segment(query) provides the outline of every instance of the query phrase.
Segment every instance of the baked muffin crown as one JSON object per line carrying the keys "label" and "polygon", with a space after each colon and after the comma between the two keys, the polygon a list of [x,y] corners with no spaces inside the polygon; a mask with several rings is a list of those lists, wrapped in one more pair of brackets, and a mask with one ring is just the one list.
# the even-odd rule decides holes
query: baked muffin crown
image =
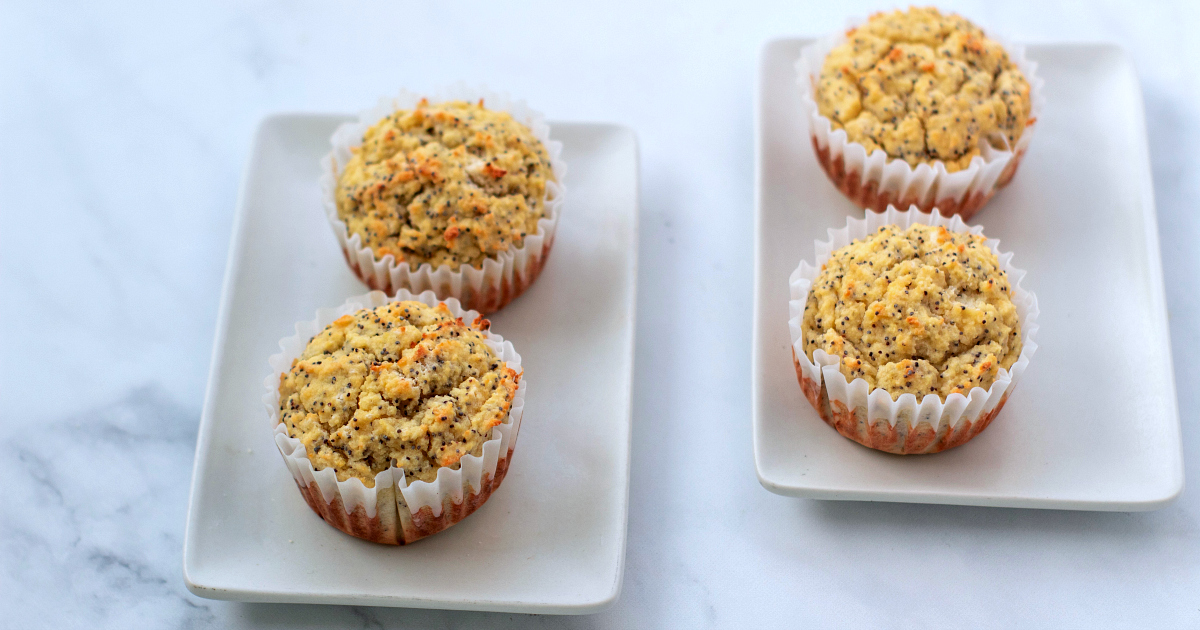
{"label": "baked muffin crown", "polygon": [[965,169],[980,152],[981,141],[1002,148],[1014,147],[1027,125],[1031,123],[1031,85],[1000,44],[988,38],[983,31],[961,16],[941,14],[936,8],[913,8],[907,11],[874,14],[866,23],[847,32],[846,39],[826,56],[817,82],[815,98],[820,114],[828,118],[835,129],[844,129],[849,140],[864,145],[868,153],[880,148],[891,158],[902,159],[911,165],[941,161],[949,172]]}
{"label": "baked muffin crown", "polygon": [[905,392],[921,397],[936,393],[943,401],[951,393],[967,394],[973,387],[989,388],[1002,368],[1008,369],[1017,361],[1022,347],[1020,323],[1007,276],[983,237],[915,223],[907,229],[887,224],[873,233],[833,252],[814,282],[808,296],[802,322],[805,354],[815,362],[814,351],[821,350],[840,359],[839,368],[849,382],[862,377],[872,389],[880,387],[896,399]]}
{"label": "baked muffin crown", "polygon": [[547,150],[529,128],[516,121],[508,112],[487,110],[481,102],[450,101],[433,105],[423,99],[415,109],[395,111],[369,128],[337,179],[335,198],[338,218],[381,260],[387,254],[416,268],[424,263],[458,270],[462,264],[479,268],[487,258],[522,247],[525,237],[537,233],[537,221],[545,216],[546,182],[555,180]]}
{"label": "baked muffin crown", "polygon": [[433,481],[440,467],[456,467],[460,459],[469,453],[479,455],[493,428],[507,419],[521,376],[504,363],[486,342],[487,320],[480,318],[470,324],[452,316],[443,303],[433,307],[414,301],[400,301],[342,316],[312,338],[302,354],[280,378],[279,414],[288,434],[302,442],[315,469],[333,468],[340,482],[355,476],[372,488],[375,475],[393,466],[403,470],[408,480]]}

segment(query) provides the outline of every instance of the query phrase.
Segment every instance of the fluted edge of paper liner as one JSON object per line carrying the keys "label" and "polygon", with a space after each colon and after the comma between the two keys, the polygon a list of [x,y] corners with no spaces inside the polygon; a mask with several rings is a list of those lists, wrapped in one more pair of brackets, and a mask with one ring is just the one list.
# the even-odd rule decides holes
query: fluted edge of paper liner
{"label": "fluted edge of paper liner", "polygon": [[[331,138],[332,151],[321,159],[319,183],[324,211],[348,265],[358,278],[372,289],[392,294],[401,289],[416,293],[432,290],[442,301],[454,297],[465,307],[486,315],[502,308],[532,285],[545,265],[563,209],[567,166],[562,157],[562,143],[551,139],[550,128],[542,114],[508,95],[460,83],[426,93],[403,90],[395,97],[381,99],[377,105],[361,112],[355,121],[344,123],[337,128]],[[338,176],[351,157],[351,149],[361,145],[364,134],[370,127],[399,109],[414,109],[423,97],[433,103],[456,100],[476,102],[482,99],[489,110],[509,112],[516,121],[525,125],[546,148],[555,180],[547,182],[544,217],[538,220],[536,233],[526,236],[521,247],[502,252],[485,260],[481,268],[463,264],[456,272],[446,265],[435,267],[424,262],[415,269],[407,262],[399,262],[390,254],[376,260],[373,249],[364,245],[359,234],[351,235],[345,223],[338,218],[335,194]]]}
{"label": "fluted edge of paper liner", "polygon": [[[997,149],[987,142],[981,144],[981,156],[976,156],[967,168],[953,173],[948,172],[943,162],[925,163],[913,167],[903,160],[889,157],[884,151],[877,149],[868,155],[864,144],[849,141],[845,130],[833,128],[831,121],[819,113],[815,97],[815,85],[826,57],[831,50],[846,39],[845,31],[824,37],[804,47],[795,65],[802,98],[802,106],[809,123],[810,140],[820,164],[835,186],[859,207],[882,213],[890,204],[901,208],[915,205],[924,212],[931,212],[934,207],[947,216],[956,214],[967,220],[982,208],[998,190],[1009,183],[1027,150],[1044,105],[1044,80],[1037,75],[1037,64],[1026,57],[1024,48],[984,28],[986,36],[1001,44],[1031,86],[1031,120],[1014,146],[1007,149]],[[848,28],[864,24],[863,18],[848,22]]]}
{"label": "fluted edge of paper liner", "polygon": [[1038,348],[1034,338],[1038,330],[1037,318],[1039,311],[1036,295],[1020,285],[1027,272],[1012,265],[1013,253],[1000,251],[998,239],[988,239],[985,244],[997,255],[1001,268],[1007,273],[1020,323],[1023,346],[1016,362],[1008,370],[1002,369],[988,390],[976,386],[965,395],[953,392],[944,401],[936,394],[924,396],[918,403],[915,395],[906,392],[895,400],[882,388],[873,389],[860,377],[849,383],[839,368],[840,358],[817,349],[809,359],[804,350],[802,325],[809,292],[822,267],[834,251],[868,235],[887,224],[906,228],[915,223],[943,227],[952,232],[982,234],[982,226],[967,226],[959,216],[948,217],[936,212],[926,213],[913,206],[903,212],[890,205],[883,214],[867,210],[863,219],[848,218],[845,228],[828,230],[829,240],[816,241],[815,265],[803,260],[789,277],[789,327],[792,343],[793,364],[803,393],[824,421],[844,436],[868,447],[899,454],[933,453],[965,443],[989,425],[1004,405]]}
{"label": "fluted edge of paper liner", "polygon": [[[434,482],[407,481],[402,469],[393,467],[376,474],[374,488],[368,488],[358,477],[339,482],[332,468],[315,470],[302,443],[288,434],[279,417],[279,386],[281,376],[302,353],[311,338],[340,316],[396,301],[413,300],[432,306],[444,301],[452,315],[470,323],[479,315],[476,311],[465,309],[453,298],[442,300],[431,290],[415,295],[401,288],[393,298],[378,290],[349,298],[340,307],[318,310],[314,319],[296,323],[295,334],[279,341],[281,351],[268,359],[273,372],[264,380],[265,393],[262,399],[270,419],[276,446],[307,504],[330,525],[353,536],[384,544],[407,544],[443,530],[467,517],[485,502],[500,485],[507,473],[523,415],[526,380],[521,378],[507,417],[500,425],[493,427],[490,439],[483,444],[481,454],[463,456],[457,469],[439,468]],[[521,375],[521,358],[510,343],[489,330],[486,334],[486,344],[512,369]]]}

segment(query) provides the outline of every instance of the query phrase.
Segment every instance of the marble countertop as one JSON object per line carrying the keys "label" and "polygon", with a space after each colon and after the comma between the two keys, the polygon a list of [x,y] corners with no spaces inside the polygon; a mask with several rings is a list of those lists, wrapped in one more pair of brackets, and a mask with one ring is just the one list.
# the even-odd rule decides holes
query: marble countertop
{"label": "marble countertop", "polygon": [[[651,627],[905,626],[940,627],[1200,627],[1200,495],[1188,488],[1174,505],[1149,514],[1099,513],[809,501],[770,495],[754,478],[749,426],[753,84],[758,52],[767,37],[825,33],[882,5],[866,2],[608,3],[339,3],[226,2],[208,4],[16,2],[0,3],[0,276],[0,469],[7,495],[0,507],[0,607],[10,627],[158,628]],[[522,95],[553,119],[611,121],[635,128],[641,142],[642,176],[637,368],[637,382],[627,566],[621,599],[603,614],[570,618],[345,607],[244,604],[199,599],[184,589],[180,550],[192,461],[239,178],[259,119],[276,111],[351,112],[402,85],[425,89],[459,79]],[[1200,294],[1193,289],[1200,270],[1200,43],[1200,6],[1181,1],[1136,8],[1134,3],[1045,1],[1020,3],[944,2],[1020,41],[1116,41],[1133,57],[1144,89],[1189,488],[1194,486],[1200,443],[1192,425],[1200,406]],[[713,477],[700,453],[721,455],[726,475]],[[663,431],[681,438],[666,452],[649,447]],[[694,374],[705,375],[706,397],[695,397]]]}

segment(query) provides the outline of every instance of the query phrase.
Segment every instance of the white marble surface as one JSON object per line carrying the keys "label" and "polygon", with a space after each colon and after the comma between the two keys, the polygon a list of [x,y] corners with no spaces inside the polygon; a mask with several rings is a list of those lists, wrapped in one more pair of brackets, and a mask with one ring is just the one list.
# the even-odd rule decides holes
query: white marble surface
{"label": "white marble surface", "polygon": [[[1031,41],[1115,41],[1129,50],[1143,79],[1189,483],[1177,504],[1152,514],[1108,514],[805,501],[770,495],[754,479],[748,420],[752,194],[752,88],[758,50],[770,35],[825,33],[880,4],[791,1],[772,3],[559,3],[401,3],[223,2],[195,8],[169,3],[0,2],[0,406],[0,470],[7,491],[0,505],[0,609],[5,627],[372,628],[437,627],[743,627],[755,626],[1196,627],[1200,624],[1200,498],[1196,491],[1200,299],[1193,286],[1200,273],[1200,37],[1200,9],[1185,1],[1135,8],[1133,3],[945,3],[1016,38]],[[639,313],[632,496],[625,591],[613,609],[590,617],[564,618],[409,610],[243,604],[201,600],[184,590],[179,563],[186,495],[236,191],[254,126],[273,111],[352,111],[400,85],[427,88],[459,78],[520,94],[555,119],[612,121],[632,126],[640,135],[643,165]]]}

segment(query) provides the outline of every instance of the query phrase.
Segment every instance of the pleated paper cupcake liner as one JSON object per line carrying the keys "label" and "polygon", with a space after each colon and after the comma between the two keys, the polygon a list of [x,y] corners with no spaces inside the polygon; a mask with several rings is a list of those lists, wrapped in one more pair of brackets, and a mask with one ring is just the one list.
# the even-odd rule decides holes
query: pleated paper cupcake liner
{"label": "pleated paper cupcake liner", "polygon": [[892,206],[882,213],[867,211],[864,219],[849,218],[845,227],[829,231],[829,240],[816,242],[815,264],[803,261],[790,277],[789,324],[794,365],[802,391],[824,421],[844,436],[868,447],[899,454],[933,453],[965,443],[989,425],[1003,407],[1038,347],[1034,340],[1039,310],[1036,296],[1020,285],[1026,272],[1011,265],[1012,253],[1000,252],[998,239],[987,240],[986,244],[997,256],[1001,267],[1007,274],[1020,323],[1023,346],[1016,362],[1008,370],[1002,369],[988,390],[976,386],[965,395],[953,392],[944,401],[936,394],[926,395],[919,401],[911,392],[894,399],[882,388],[873,389],[860,377],[849,383],[840,369],[840,358],[817,349],[811,358],[805,353],[802,327],[809,291],[832,252],[873,233],[885,224],[906,228],[915,223],[944,227],[951,232],[980,234],[983,227],[966,225],[958,216],[947,218],[937,213],[924,213],[914,206],[903,212]]}
{"label": "pleated paper cupcake liner", "polygon": [[[926,213],[936,207],[944,215],[959,215],[966,221],[985,205],[998,190],[1008,184],[1027,150],[1044,104],[1042,92],[1045,81],[1036,75],[1037,63],[1026,58],[1024,48],[985,30],[986,35],[1003,46],[1012,60],[1024,74],[1031,88],[1031,120],[1014,146],[999,150],[986,141],[981,144],[981,156],[976,156],[966,169],[950,173],[942,161],[912,167],[902,159],[889,157],[883,150],[877,149],[869,154],[861,143],[851,142],[843,129],[834,129],[830,119],[820,114],[816,101],[816,87],[824,61],[829,52],[846,40],[845,31],[822,38],[803,48],[795,67],[802,94],[803,107],[808,118],[811,141],[819,163],[836,187],[860,207],[882,213],[890,204],[901,208],[915,205]],[[866,22],[860,19],[850,22],[850,28]]]}
{"label": "pleated paper cupcake liner", "polygon": [[[416,292],[431,290],[441,299],[456,298],[464,307],[486,314],[497,311],[526,290],[538,277],[550,252],[565,197],[566,164],[562,157],[562,143],[550,139],[550,128],[540,113],[530,108],[522,101],[514,101],[506,95],[460,84],[425,94],[403,91],[395,98],[383,99],[374,107],[362,112],[357,121],[341,124],[331,138],[332,152],[321,159],[321,176],[319,181],[325,212],[349,266],[368,287],[391,295],[401,289]],[[509,112],[516,121],[526,125],[547,150],[555,180],[547,182],[544,217],[538,220],[536,233],[526,236],[521,247],[502,252],[485,260],[481,269],[464,264],[456,271],[444,264],[438,267],[423,263],[416,267],[389,254],[379,259],[357,234],[350,234],[346,224],[338,218],[335,193],[339,174],[352,157],[351,149],[360,146],[365,132],[372,126],[398,109],[414,109],[423,97],[431,103],[458,100],[476,102],[482,99],[489,110]]]}
{"label": "pleated paper cupcake liner", "polygon": [[[500,485],[507,473],[523,415],[526,381],[521,379],[507,418],[493,429],[489,440],[482,445],[480,453],[463,456],[457,469],[441,467],[434,482],[407,481],[403,469],[393,467],[376,474],[373,487],[367,487],[358,477],[339,482],[333,468],[315,470],[301,441],[289,435],[279,416],[279,388],[281,376],[303,352],[310,339],[339,317],[395,301],[415,300],[432,306],[444,301],[452,315],[472,322],[480,314],[462,308],[455,298],[440,300],[431,290],[415,295],[401,288],[391,299],[379,290],[353,297],[337,308],[317,310],[315,319],[296,323],[296,334],[279,341],[282,352],[269,358],[273,371],[263,383],[267,391],[262,400],[271,418],[276,444],[301,493],[310,507],[329,524],[350,535],[383,544],[407,544],[445,529],[465,518],[483,504]],[[507,366],[521,375],[521,358],[510,342],[487,330],[486,343]]]}

